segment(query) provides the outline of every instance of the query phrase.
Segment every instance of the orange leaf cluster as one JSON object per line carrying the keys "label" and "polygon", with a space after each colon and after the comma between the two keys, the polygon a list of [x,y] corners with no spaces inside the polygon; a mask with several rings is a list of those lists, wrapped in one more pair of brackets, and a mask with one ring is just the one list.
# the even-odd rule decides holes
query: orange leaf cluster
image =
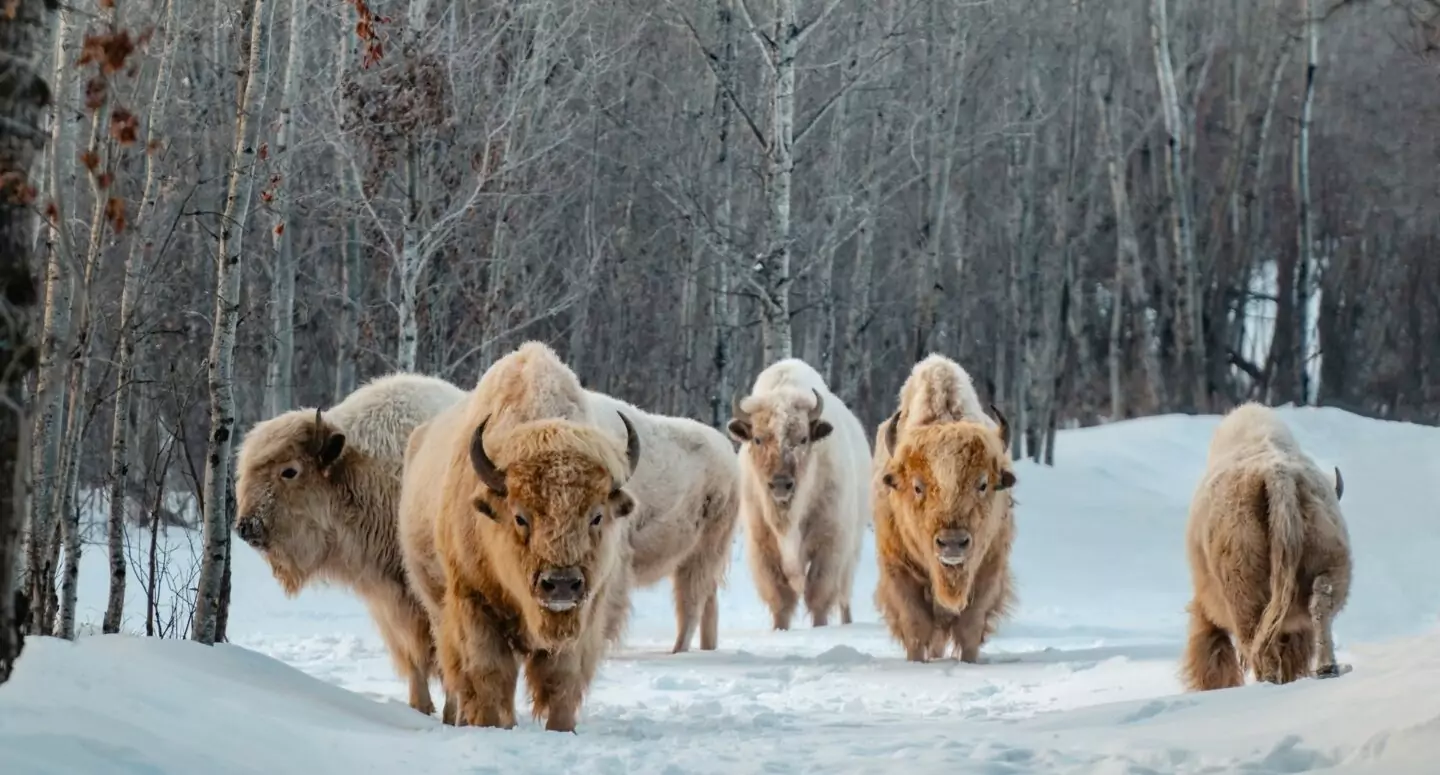
{"label": "orange leaf cluster", "polygon": [[123,145],[131,145],[138,142],[138,134],[139,124],[138,117],[124,108],[117,108],[111,113],[110,126],[110,134],[115,140]]}
{"label": "orange leaf cluster", "polygon": [[123,232],[126,224],[126,218],[124,201],[117,197],[112,197],[107,200],[105,210],[105,216],[116,233]]}
{"label": "orange leaf cluster", "polygon": [[134,50],[137,42],[131,39],[128,31],[122,30],[113,33],[86,35],[83,40],[81,53],[77,65],[82,66],[91,63],[97,63],[102,74],[109,75],[118,72],[124,68],[126,60]]}

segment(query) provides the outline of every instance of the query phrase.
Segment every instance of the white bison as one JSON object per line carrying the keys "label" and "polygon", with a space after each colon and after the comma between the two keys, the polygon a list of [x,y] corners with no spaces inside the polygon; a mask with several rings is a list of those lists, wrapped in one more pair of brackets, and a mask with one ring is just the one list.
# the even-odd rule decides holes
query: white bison
{"label": "white bison", "polygon": [[1185,536],[1194,592],[1190,606],[1190,632],[1182,669],[1186,686],[1195,691],[1241,686],[1247,666],[1261,682],[1285,683],[1314,674],[1326,677],[1338,675],[1331,623],[1347,601],[1352,565],[1348,534],[1339,504],[1344,488],[1338,467],[1332,479],[1303,452],[1293,434],[1269,407],[1248,402],[1227,413],[1211,439],[1206,470],[1193,497]]}
{"label": "white bison", "polygon": [[774,363],[758,375],[748,397],[736,397],[728,431],[740,443],[741,509],[746,527],[749,562],[759,593],[772,612],[774,629],[788,630],[798,601],[803,597],[815,627],[826,626],[830,610],[838,606],[842,625],[851,622],[852,586],[869,513],[867,473],[870,465],[870,448],[863,426],[814,369],[799,359],[789,358]]}
{"label": "white bison", "polygon": [[434,711],[427,680],[435,670],[431,632],[425,610],[407,586],[397,532],[398,508],[406,443],[413,429],[462,400],[468,393],[446,381],[422,375],[400,373],[380,377],[360,387],[328,411],[297,409],[257,423],[247,433],[238,454],[236,533],[267,560],[287,595],[297,595],[312,579],[347,585],[365,601],[401,675],[409,681],[409,704],[426,715]]}

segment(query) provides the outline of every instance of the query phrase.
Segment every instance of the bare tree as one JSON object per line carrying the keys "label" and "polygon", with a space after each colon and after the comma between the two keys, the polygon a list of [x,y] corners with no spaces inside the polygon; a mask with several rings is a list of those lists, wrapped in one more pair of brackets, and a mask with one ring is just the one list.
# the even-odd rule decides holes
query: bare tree
{"label": "bare tree", "polygon": [[231,232],[244,226],[234,218],[241,207],[241,179],[247,174],[246,153],[250,114],[261,55],[265,0],[254,0],[244,15],[242,29],[248,28],[249,42],[242,50],[234,129],[234,137],[219,232],[214,322],[208,366],[208,388],[210,395],[210,426],[205,464],[203,521],[205,542],[192,639],[211,645],[216,639],[230,539],[228,515],[228,495],[232,446],[236,422],[233,370],[241,272],[243,268],[242,254],[232,248]]}

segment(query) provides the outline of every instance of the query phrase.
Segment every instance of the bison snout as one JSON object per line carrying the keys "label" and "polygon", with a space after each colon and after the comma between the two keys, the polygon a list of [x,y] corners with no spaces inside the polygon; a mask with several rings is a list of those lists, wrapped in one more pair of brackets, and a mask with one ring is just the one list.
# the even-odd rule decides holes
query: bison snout
{"label": "bison snout", "polygon": [[972,535],[968,530],[960,529],[947,529],[939,532],[935,538],[937,557],[942,564],[952,566],[964,564],[968,550],[972,543]]}
{"label": "bison snout", "polygon": [[266,542],[266,531],[264,523],[259,518],[251,516],[239,519],[236,524],[235,529],[238,536],[246,543],[256,549],[263,549]]}
{"label": "bison snout", "polygon": [[769,486],[772,496],[777,502],[782,503],[788,502],[794,494],[795,486],[795,480],[793,476],[782,474],[771,478]]}
{"label": "bison snout", "polygon": [[566,611],[578,606],[583,600],[586,592],[584,575],[579,568],[569,567],[543,571],[537,578],[536,589],[537,598],[544,607],[552,611]]}

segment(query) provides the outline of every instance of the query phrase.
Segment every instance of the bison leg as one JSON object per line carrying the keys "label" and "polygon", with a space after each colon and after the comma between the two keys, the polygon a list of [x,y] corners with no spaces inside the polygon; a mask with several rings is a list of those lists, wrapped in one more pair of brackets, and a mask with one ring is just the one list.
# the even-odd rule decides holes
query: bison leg
{"label": "bison leg", "polygon": [[712,592],[707,598],[703,609],[700,630],[700,649],[708,651],[718,648],[718,592]]}
{"label": "bison leg", "polygon": [[1239,658],[1229,634],[1200,612],[1199,602],[1192,602],[1189,607],[1190,613],[1189,635],[1182,666],[1184,682],[1189,690],[1200,691],[1235,687],[1243,685],[1244,677]]}
{"label": "bison leg", "polygon": [[597,639],[585,636],[580,644],[560,652],[538,651],[527,660],[525,673],[531,696],[534,717],[545,719],[545,728],[549,731],[574,732],[578,718],[578,712],[587,689],[593,679],[603,646]]}
{"label": "bison leg", "polygon": [[1343,594],[1337,594],[1337,587],[1348,583],[1348,578],[1337,585],[1337,577],[1344,578],[1345,574],[1321,574],[1313,581],[1310,605],[1310,613],[1315,639],[1314,649],[1319,657],[1315,673],[1321,677],[1334,677],[1340,674],[1336,656],[1333,635],[1333,620],[1338,611],[1337,601],[1343,599]]}
{"label": "bison leg", "polygon": [[852,616],[850,603],[848,601],[840,605],[840,609],[841,625],[848,625],[852,623]]}
{"label": "bison leg", "polygon": [[424,609],[399,586],[395,585],[367,597],[367,605],[399,674],[408,681],[409,705],[422,714],[433,715],[435,708],[430,694],[429,677],[434,671],[434,646],[429,619]]}
{"label": "bison leg", "polygon": [[906,650],[907,661],[926,662],[929,655],[927,653],[935,628],[933,609],[920,583],[902,570],[892,569],[882,560],[880,577],[875,596],[876,603],[892,634]]}
{"label": "bison leg", "polygon": [[752,524],[747,532],[750,564],[757,592],[772,612],[773,630],[788,630],[799,600],[797,593],[790,583],[784,570],[775,536],[767,527],[757,527]]}
{"label": "bison leg", "polygon": [[840,575],[841,571],[834,547],[823,545],[817,547],[808,569],[804,589],[804,597],[807,610],[811,613],[813,627],[827,626],[829,611],[838,605],[839,592],[842,585]]}
{"label": "bison leg", "polygon": [[953,628],[954,637],[957,643],[959,660],[966,663],[974,664],[979,662],[980,649],[986,639],[990,626],[990,612],[987,606],[971,605],[962,611],[957,618]]}
{"label": "bison leg", "polygon": [[[707,546],[702,543],[696,547],[695,552],[678,567],[672,579],[677,623],[677,636],[672,653],[678,653],[687,651],[703,616],[710,613],[710,602],[716,598],[724,561],[728,559],[727,554],[721,547]],[[715,623],[711,623],[710,651],[715,648]],[[702,635],[702,649],[706,639]],[[718,609],[713,613],[718,619]]]}
{"label": "bison leg", "polygon": [[446,689],[444,703],[441,715],[442,724],[454,726],[458,724],[457,714],[458,710],[458,705],[455,693]]}
{"label": "bison leg", "polygon": [[454,692],[456,725],[510,728],[515,724],[514,698],[520,665],[508,644],[490,621],[473,603],[467,591],[447,591],[441,623],[441,637],[438,646],[441,669],[447,690]]}

